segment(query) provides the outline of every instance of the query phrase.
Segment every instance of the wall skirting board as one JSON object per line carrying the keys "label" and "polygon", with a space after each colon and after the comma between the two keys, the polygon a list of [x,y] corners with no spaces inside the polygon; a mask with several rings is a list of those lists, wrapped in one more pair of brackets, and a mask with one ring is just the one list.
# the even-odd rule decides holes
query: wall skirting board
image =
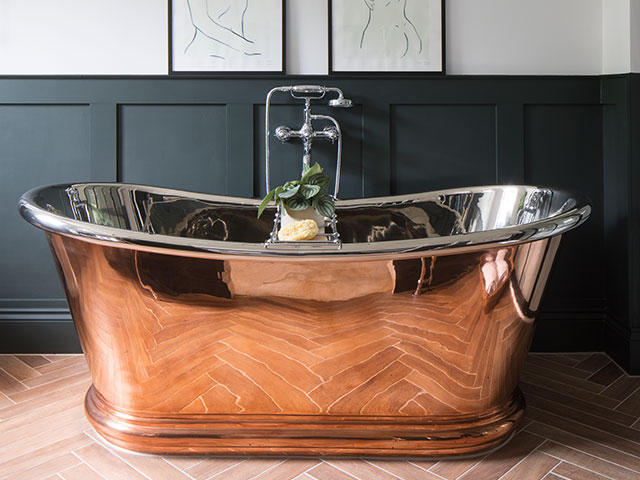
{"label": "wall skirting board", "polygon": [[[640,158],[640,74],[608,76],[291,77],[0,77],[0,220],[3,226],[0,253],[0,352],[66,352],[80,349],[44,236],[17,216],[16,205],[20,194],[37,185],[89,181],[120,181],[247,197],[263,195],[264,98],[268,90],[280,84],[314,83],[338,86],[355,102],[352,109],[317,108],[317,112],[337,116],[345,135],[341,193],[344,198],[397,194],[473,185],[522,183],[562,187],[585,192],[593,203],[593,215],[586,224],[563,238],[537,327],[532,349],[540,351],[568,351],[605,350],[632,373],[640,373],[640,358],[632,353],[640,322],[640,264]],[[272,184],[293,176],[299,171],[300,145],[272,143]],[[301,108],[284,96],[274,98],[271,124],[300,124]],[[334,147],[318,143],[313,156],[329,170],[335,168]]]}

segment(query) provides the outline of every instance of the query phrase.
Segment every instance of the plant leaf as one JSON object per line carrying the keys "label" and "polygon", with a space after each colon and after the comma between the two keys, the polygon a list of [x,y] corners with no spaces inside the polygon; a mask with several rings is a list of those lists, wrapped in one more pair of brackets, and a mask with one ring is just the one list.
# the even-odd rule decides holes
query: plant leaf
{"label": "plant leaf", "polygon": [[294,187],[295,186],[300,184],[302,182],[299,180],[292,180],[294,181],[289,181],[284,184],[283,187],[284,190],[287,190]]}
{"label": "plant leaf", "polygon": [[311,202],[302,196],[301,195],[297,195],[293,197],[286,199],[285,202],[286,207],[291,210],[303,210],[311,206]]}
{"label": "plant leaf", "polygon": [[279,198],[283,199],[287,199],[292,197],[296,195],[300,189],[300,185],[297,185],[290,188],[286,189],[280,193],[279,194]]}
{"label": "plant leaf", "polygon": [[311,185],[318,185],[322,188],[326,188],[328,186],[330,179],[329,177],[321,173],[318,173],[313,175],[306,179],[305,183]]}
{"label": "plant leaf", "polygon": [[323,170],[321,166],[316,162],[315,164],[304,172],[300,181],[303,183],[309,183],[308,178],[317,174],[321,174]]}
{"label": "plant leaf", "polygon": [[259,206],[257,217],[260,218],[264,210],[267,206],[268,204],[271,200],[275,193],[276,189],[272,189],[263,199]]}
{"label": "plant leaf", "polygon": [[304,184],[300,185],[300,192],[306,199],[310,199],[316,195],[320,192],[321,188],[319,185],[307,184]]}
{"label": "plant leaf", "polygon": [[333,200],[330,196],[326,195],[322,195],[313,198],[312,204],[317,213],[325,217],[331,218],[335,211],[335,205]]}

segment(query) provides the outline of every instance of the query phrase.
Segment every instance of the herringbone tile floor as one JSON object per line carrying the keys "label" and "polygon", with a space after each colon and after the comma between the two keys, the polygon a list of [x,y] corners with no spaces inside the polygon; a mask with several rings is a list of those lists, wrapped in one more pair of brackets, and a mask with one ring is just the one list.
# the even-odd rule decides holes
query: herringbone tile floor
{"label": "herringbone tile floor", "polygon": [[640,479],[640,377],[628,377],[605,354],[531,354],[521,382],[528,404],[526,425],[507,446],[489,455],[467,460],[420,461],[343,459],[221,458],[162,457],[137,455],[106,447],[100,442],[84,417],[82,403],[90,378],[83,355],[0,355],[0,479],[90,480],[95,479],[179,479],[342,480],[415,479],[544,480]]}

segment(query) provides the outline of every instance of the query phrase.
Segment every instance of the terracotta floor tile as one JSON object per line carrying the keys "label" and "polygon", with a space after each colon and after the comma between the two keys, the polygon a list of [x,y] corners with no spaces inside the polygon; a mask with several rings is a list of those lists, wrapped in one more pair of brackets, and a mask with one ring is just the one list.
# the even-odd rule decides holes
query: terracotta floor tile
{"label": "terracotta floor tile", "polygon": [[357,478],[372,480],[397,480],[396,476],[369,463],[357,460],[344,459],[346,460],[328,460],[327,463]]}
{"label": "terracotta floor tile", "polygon": [[223,479],[229,479],[236,478],[239,480],[248,480],[267,470],[268,470],[282,463],[283,459],[277,459],[257,458],[250,461],[243,461],[221,473],[220,473],[208,478]]}
{"label": "terracotta floor tile", "polygon": [[0,392],[0,411],[8,407],[15,405],[15,403],[11,400],[7,396]]}
{"label": "terracotta floor tile", "polygon": [[482,457],[478,457],[466,459],[450,460],[441,460],[428,470],[447,480],[455,480],[469,470],[478,464],[483,460],[484,456]]}
{"label": "terracotta floor tile", "polygon": [[92,469],[110,480],[146,480],[145,477],[138,472],[122,460],[111,453],[103,447],[97,444],[92,444],[74,451],[74,454],[84,462],[89,465]]}
{"label": "terracotta floor tile", "polygon": [[435,475],[428,472],[423,468],[420,468],[412,463],[398,460],[368,460],[369,463],[404,480],[437,480],[440,478]]}
{"label": "terracotta floor tile", "polygon": [[94,442],[81,432],[70,437],[50,444],[38,449],[10,459],[0,464],[0,478],[24,471],[33,466],[36,462],[40,463],[55,459],[78,448],[85,446]]}
{"label": "terracotta floor tile", "polygon": [[594,353],[576,365],[575,368],[589,372],[594,373],[602,368],[611,362],[610,358],[606,354],[600,353]]}
{"label": "terracotta floor tile", "polygon": [[617,435],[613,435],[609,433],[574,421],[566,418],[560,415],[556,415],[530,405],[528,415],[536,421],[546,425],[550,425],[557,428],[571,433],[580,437],[590,439],[605,446],[625,452],[632,455],[640,457],[640,445],[634,442],[631,442]]}
{"label": "terracotta floor tile", "polygon": [[100,475],[85,464],[83,463],[69,469],[63,471],[58,474],[65,480],[104,480],[104,477]]}
{"label": "terracotta floor tile", "polygon": [[48,391],[46,394],[16,404],[12,402],[10,406],[0,409],[0,421],[8,419],[14,416],[26,415],[30,412],[34,411],[38,409],[66,399],[72,396],[86,393],[90,385],[88,382],[75,384],[67,388]]}
{"label": "terracotta floor tile", "polygon": [[115,451],[114,454],[139,472],[154,480],[188,480],[190,477],[171,464],[165,461],[159,456],[140,455],[133,453],[126,453],[122,451]]}
{"label": "terracotta floor tile", "polygon": [[[590,356],[592,355],[592,353],[582,352],[573,352],[569,353],[565,353],[559,354],[573,359],[578,363],[584,360]],[[549,355],[554,355],[553,353]]]}
{"label": "terracotta floor tile", "polygon": [[580,361],[568,356],[562,354],[548,353],[533,353],[530,355],[541,358],[555,362],[566,366],[575,367]]}
{"label": "terracotta floor tile", "polygon": [[530,452],[542,444],[545,440],[541,437],[526,432],[522,432],[517,435],[504,447],[486,457],[482,461],[467,472],[460,478],[464,480],[486,480],[492,478],[498,478],[507,472],[517,464],[522,458],[527,456]]}
{"label": "terracotta floor tile", "polygon": [[569,420],[589,426],[634,442],[640,447],[640,433],[636,430],[624,425],[617,424],[605,419],[576,409],[571,406],[548,400],[533,394],[529,394],[528,401],[530,405],[564,417]]}
{"label": "terracotta floor tile", "polygon": [[521,377],[521,381],[530,383],[535,386],[546,388],[556,392],[560,393],[610,409],[614,409],[620,402],[619,400],[597,393],[591,391],[543,376],[524,371]]}
{"label": "terracotta floor tile", "polygon": [[188,475],[197,480],[203,480],[208,479],[221,472],[225,471],[242,462],[246,459],[228,458],[208,458],[185,470]]}
{"label": "terracotta floor tile", "polygon": [[47,384],[25,390],[23,390],[13,394],[9,394],[10,398],[17,403],[27,401],[35,398],[41,395],[46,395],[50,394],[52,390],[59,389],[65,389],[78,383],[87,384],[90,380],[90,376],[88,372],[83,372],[54,381]]}
{"label": "terracotta floor tile", "polygon": [[606,478],[600,475],[571,464],[565,462],[561,462],[553,471],[553,473],[565,478],[572,480],[607,480]]}
{"label": "terracotta floor tile", "polygon": [[591,376],[587,378],[588,381],[599,384],[605,386],[609,386],[616,380],[621,377],[624,373],[615,363],[611,362],[605,366],[601,369],[596,372]]}
{"label": "terracotta floor tile", "polygon": [[321,464],[313,468],[306,473],[316,480],[353,480],[354,477],[326,463],[321,463]]}
{"label": "terracotta floor tile", "polygon": [[11,461],[22,455],[28,455],[35,451],[53,444],[75,436],[81,434],[83,430],[89,427],[87,420],[83,418],[78,420],[68,421],[58,424],[53,423],[52,429],[42,429],[41,433],[46,432],[48,434],[32,435],[0,443],[0,463]]}
{"label": "terracotta floor tile", "polygon": [[63,455],[37,465],[25,470],[6,477],[2,480],[41,480],[48,476],[54,475],[59,471],[64,470],[81,463],[77,457],[70,453],[67,453]]}
{"label": "terracotta floor tile", "polygon": [[56,362],[70,358],[81,356],[80,354],[47,354],[43,356],[52,363]]}
{"label": "terracotta floor tile", "polygon": [[31,355],[27,354],[24,355],[16,355],[16,359],[17,358],[29,366],[35,368],[52,362],[43,356],[38,354],[33,354]]}
{"label": "terracotta floor tile", "polygon": [[556,475],[552,473],[550,473],[545,476],[542,480],[567,480],[563,478]]}
{"label": "terracotta floor tile", "polygon": [[614,410],[559,392],[550,389],[532,385],[526,382],[519,382],[525,396],[529,393],[534,394],[564,405],[571,405],[574,409],[586,412],[626,426],[632,425],[637,419],[637,415],[630,414],[619,409]]}
{"label": "terracotta floor tile", "polygon": [[6,419],[0,423],[0,434],[5,435],[13,429],[23,427],[26,425],[37,422],[45,417],[56,417],[60,414],[80,405],[84,399],[84,393],[82,393],[66,398],[58,402],[52,402],[40,408],[31,410],[21,415]]}
{"label": "terracotta floor tile", "polygon": [[584,379],[590,376],[592,372],[576,368],[563,365],[545,358],[537,357],[532,355],[527,358],[527,365],[536,366],[549,369],[559,373],[577,378]]}
{"label": "terracotta floor tile", "polygon": [[87,366],[86,361],[83,355],[76,355],[72,356],[67,356],[61,360],[46,364],[36,368],[38,372],[42,374],[49,373],[66,368],[79,365],[83,365]]}
{"label": "terracotta floor tile", "polygon": [[296,478],[301,474],[312,468],[320,463],[320,460],[312,459],[288,459],[269,470],[253,478],[252,480],[290,480]]}
{"label": "terracotta floor tile", "polygon": [[635,416],[636,418],[640,417],[640,388],[632,394],[622,403],[616,408],[616,411],[625,413],[631,415]]}
{"label": "terracotta floor tile", "polygon": [[23,382],[28,379],[41,375],[38,371],[21,361],[13,355],[0,355],[0,368],[22,383]]}
{"label": "terracotta floor tile", "polygon": [[165,461],[175,466],[181,470],[185,470],[194,466],[200,463],[204,460],[204,457],[190,456],[182,456],[172,455],[163,457]]}
{"label": "terracotta floor tile", "polygon": [[640,480],[640,474],[628,469],[578,451],[577,450],[548,441],[539,448],[541,452],[561,459],[569,463],[581,466],[588,470],[614,479],[635,480]]}
{"label": "terracotta floor tile", "polygon": [[29,388],[33,388],[37,386],[52,382],[56,380],[71,376],[79,373],[88,372],[88,368],[86,364],[80,363],[81,364],[72,365],[52,371],[43,373],[35,377],[24,380],[22,383]]}
{"label": "terracotta floor tile", "polygon": [[560,461],[557,459],[542,453],[535,451],[515,466],[499,479],[502,480],[538,480],[542,478],[556,466]]}
{"label": "terracotta floor tile", "polygon": [[593,393],[598,393],[605,389],[603,386],[586,380],[584,378],[580,378],[557,371],[552,368],[547,368],[531,364],[527,364],[525,367],[525,372],[529,372],[537,375],[546,377],[555,381],[563,383],[589,391]]}
{"label": "terracotta floor tile", "polygon": [[604,390],[600,394],[622,402],[637,389],[640,388],[640,377],[637,376],[633,377],[627,375],[623,375]]}
{"label": "terracotta floor tile", "polygon": [[5,395],[10,397],[15,394],[27,390],[27,387],[20,382],[12,376],[0,369],[0,391]]}
{"label": "terracotta floor tile", "polygon": [[[56,441],[58,435],[71,425],[78,426],[77,421],[81,424],[87,424],[82,405],[78,405],[52,417],[46,417],[31,423],[24,424],[7,432],[3,432],[1,436],[4,448],[0,451],[0,463],[14,457],[16,452],[34,451]],[[48,435],[43,433],[45,432],[51,433]],[[74,433],[82,433],[77,431]]]}
{"label": "terracotta floor tile", "polygon": [[611,448],[596,442],[589,438],[580,437],[571,433],[537,422],[535,422],[526,429],[530,432],[555,442],[562,445],[568,445],[577,450],[612,463],[640,472],[640,457],[634,456],[616,449]]}

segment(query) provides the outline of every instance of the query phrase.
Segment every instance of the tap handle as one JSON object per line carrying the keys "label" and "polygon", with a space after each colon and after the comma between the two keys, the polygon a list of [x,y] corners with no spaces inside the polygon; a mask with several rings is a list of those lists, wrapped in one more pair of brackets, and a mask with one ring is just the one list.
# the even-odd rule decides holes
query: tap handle
{"label": "tap handle", "polygon": [[286,142],[290,140],[292,135],[292,130],[290,127],[284,126],[280,126],[276,128],[275,133],[275,137],[282,142]]}

